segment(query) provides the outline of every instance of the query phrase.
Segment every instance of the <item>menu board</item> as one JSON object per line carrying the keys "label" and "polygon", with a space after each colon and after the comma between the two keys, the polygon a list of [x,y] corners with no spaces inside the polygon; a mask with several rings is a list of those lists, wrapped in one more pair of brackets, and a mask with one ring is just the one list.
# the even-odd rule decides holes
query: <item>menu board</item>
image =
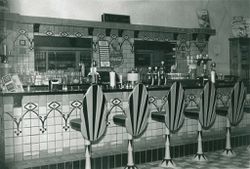
{"label": "menu board", "polygon": [[109,45],[108,41],[100,41],[98,42],[99,48],[100,62],[100,66],[103,67],[110,67],[110,59],[109,61],[110,57],[109,59],[110,56]]}
{"label": "menu board", "polygon": [[23,92],[23,87],[21,82],[18,76],[19,75],[14,75],[12,76],[9,74],[5,75],[2,78],[3,91],[6,92]]}
{"label": "menu board", "polygon": [[15,85],[12,79],[11,75],[8,74],[2,77],[2,83],[5,88],[6,86],[6,90],[10,92],[14,92],[15,90]]}

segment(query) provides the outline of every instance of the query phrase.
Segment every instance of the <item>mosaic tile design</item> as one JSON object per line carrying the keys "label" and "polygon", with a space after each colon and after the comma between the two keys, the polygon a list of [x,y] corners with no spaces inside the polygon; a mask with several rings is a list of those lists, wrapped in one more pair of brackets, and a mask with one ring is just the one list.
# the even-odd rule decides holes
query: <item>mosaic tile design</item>
{"label": "mosaic tile design", "polygon": [[[122,51],[123,61],[122,65],[115,67],[115,71],[125,77],[126,73],[131,70],[134,66],[134,41],[136,40],[157,41],[162,42],[169,41],[188,42],[188,47],[185,46],[185,51],[175,53],[177,56],[182,54],[184,52],[190,53],[190,55],[195,56],[200,52],[196,44],[197,42],[196,38],[192,37],[191,38],[191,34],[175,34],[171,32],[157,32],[143,31],[121,30],[116,30],[112,29],[109,31],[103,28],[90,28],[78,26],[66,25],[52,25],[38,24],[16,23],[8,23],[5,40],[7,44],[8,49],[11,54],[8,58],[10,64],[14,67],[20,67],[20,69],[27,69],[31,71],[35,69],[34,66],[34,51],[34,36],[49,36],[81,38],[92,38],[93,42],[92,49],[93,47],[93,59],[99,62],[99,58],[98,43],[99,40],[105,40],[109,42],[110,50],[113,43],[118,43]],[[207,53],[207,43],[206,39],[201,43],[205,46],[206,50],[202,51],[203,53]],[[187,69],[180,69],[179,72],[185,72]],[[179,63],[185,65],[183,68],[186,67],[186,60],[185,63]],[[206,30],[209,34],[210,30]]]}
{"label": "mosaic tile design", "polygon": [[[5,138],[6,145],[5,149],[6,149],[5,155],[7,161],[12,160],[18,161],[45,157],[55,155],[61,155],[64,150],[69,150],[69,152],[76,152],[76,150],[84,150],[84,141],[80,133],[73,131],[69,131],[69,127],[68,123],[70,119],[68,118],[74,118],[79,117],[80,110],[77,103],[78,99],[82,98],[81,94],[78,95],[71,96],[67,95],[66,97],[56,96],[32,96],[24,97],[22,103],[24,107],[14,107],[12,112],[11,109],[7,109],[8,105],[6,104],[6,109],[4,110],[10,112],[5,115],[5,131],[6,135]],[[66,106],[62,106],[63,103]],[[18,122],[18,126],[16,122]],[[12,116],[8,115],[11,114]]]}
{"label": "mosaic tile design", "polygon": [[[2,96],[0,96],[0,145],[4,145],[4,117],[3,119],[4,114],[2,113],[1,112],[3,112],[3,100]],[[3,166],[5,158],[4,146],[0,146],[0,166]]]}
{"label": "mosaic tile design", "polygon": [[[69,95],[51,95],[29,96],[24,96],[22,100],[22,107],[13,107],[15,101],[10,97],[6,97],[4,100],[4,112],[9,112],[4,114],[5,138],[5,157],[7,162],[36,159],[41,159],[46,157],[66,155],[66,154],[83,153],[84,151],[84,140],[80,132],[76,132],[69,127],[69,120],[76,118],[80,118],[79,114],[81,110],[81,100],[83,96],[82,94],[73,94]],[[94,153],[100,151],[100,150],[108,152],[107,155],[113,154],[114,152],[107,151],[111,148],[114,149],[118,152],[126,153],[126,144],[127,136],[126,129],[115,125],[112,119],[114,114],[122,113],[128,106],[127,99],[129,93],[123,91],[123,94],[119,93],[107,93],[106,97],[109,102],[107,106],[112,111],[108,117],[109,125],[105,134],[101,141],[93,145],[92,149]],[[144,151],[145,147],[154,148],[156,147],[150,143],[154,139],[156,144],[163,145],[164,140],[165,126],[161,123],[150,120],[146,132],[139,138],[135,140],[135,149],[138,151]],[[197,121],[185,119],[184,124],[178,133],[170,137],[173,139],[184,136],[195,143],[196,129],[197,131]],[[162,104],[164,104],[164,94],[160,91],[153,91],[149,93],[152,97],[151,111],[160,111]],[[215,124],[210,130],[204,131],[204,135],[208,135],[215,132],[224,137],[225,132],[224,129],[226,121],[223,117],[217,116]],[[197,105],[199,101],[195,94],[198,91],[191,90],[187,92],[187,97],[192,96],[187,104],[191,107]],[[245,114],[245,117],[241,123],[236,128],[243,128],[249,126],[250,122],[250,114]],[[227,96],[223,95],[223,102],[228,100]],[[234,132],[234,128],[231,130]]]}

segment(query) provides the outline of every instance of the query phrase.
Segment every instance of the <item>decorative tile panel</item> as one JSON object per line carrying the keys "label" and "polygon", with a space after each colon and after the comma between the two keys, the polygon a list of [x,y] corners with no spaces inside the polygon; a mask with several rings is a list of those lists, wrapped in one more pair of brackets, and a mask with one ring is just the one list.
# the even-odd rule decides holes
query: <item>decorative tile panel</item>
{"label": "decorative tile panel", "polygon": [[[3,164],[5,164],[5,152],[8,151],[3,148],[6,147],[1,145],[5,145],[5,127],[4,129],[5,124],[3,110],[4,110],[3,107],[3,99],[1,95],[0,97],[0,163],[3,167]],[[7,141],[9,141],[8,139]]]}
{"label": "decorative tile panel", "polygon": [[[69,95],[65,94],[63,97],[55,96],[42,96],[36,97],[24,96],[22,103],[24,106],[18,109],[16,108],[12,108],[14,112],[5,112],[4,117],[6,121],[1,125],[5,125],[4,138],[6,147],[5,150],[5,158],[11,161],[15,161],[19,159],[28,159],[35,158],[40,159],[47,156],[58,156],[65,154],[84,153],[84,140],[81,135],[81,133],[73,130],[69,125],[69,120],[76,118],[80,118],[80,114],[82,110],[82,94],[76,94]],[[109,122],[106,133],[102,140],[93,146],[93,151],[98,150],[109,152],[110,147],[116,147],[118,151],[125,152],[126,148],[125,143],[127,138],[126,129],[118,126],[112,123],[113,114],[122,113],[128,108],[127,98],[129,93],[124,92],[122,93],[107,93],[106,95],[108,99],[108,110],[110,114],[108,118]],[[150,120],[147,129],[140,139],[136,140],[135,146],[137,150],[145,151],[145,147],[152,144],[150,143],[157,138],[157,142],[160,146],[164,141],[165,125],[154,121]],[[150,91],[149,94],[150,111],[164,111],[163,105],[166,103],[166,98],[167,92]],[[193,136],[196,134],[197,124],[194,120],[185,119],[183,126],[178,134],[174,138],[191,135]],[[200,90],[186,90],[185,96],[187,105],[191,107],[196,107],[199,103],[199,94]],[[218,117],[214,125],[210,130],[204,133],[207,134],[217,131],[224,135],[225,119]],[[223,100],[223,104],[227,102],[228,99],[226,95],[227,90],[219,90],[217,97]],[[250,124],[250,116],[244,116],[246,117],[240,125],[243,127]],[[41,97],[46,98],[46,103],[40,100]],[[247,97],[249,103],[250,97]]]}

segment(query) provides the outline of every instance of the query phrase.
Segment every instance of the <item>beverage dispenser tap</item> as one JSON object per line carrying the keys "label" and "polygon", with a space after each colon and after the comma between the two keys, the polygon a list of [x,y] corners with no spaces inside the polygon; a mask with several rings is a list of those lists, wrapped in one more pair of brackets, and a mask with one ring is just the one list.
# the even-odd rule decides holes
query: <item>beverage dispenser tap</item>
{"label": "beverage dispenser tap", "polygon": [[85,67],[84,63],[79,63],[80,79],[80,83],[83,83],[83,80],[85,76]]}
{"label": "beverage dispenser tap", "polygon": [[89,82],[92,84],[97,84],[99,80],[100,76],[98,72],[97,71],[97,66],[95,61],[94,60],[90,69],[90,71],[88,75]]}
{"label": "beverage dispenser tap", "polygon": [[215,83],[216,79],[216,69],[215,71],[216,63],[214,62],[212,62],[210,66],[211,66],[211,73],[210,71],[211,77],[211,82],[214,83]]}
{"label": "beverage dispenser tap", "polygon": [[152,85],[158,85],[158,81],[159,75],[158,67],[156,66],[155,66],[153,74],[153,78]]}
{"label": "beverage dispenser tap", "polygon": [[159,70],[158,85],[165,85],[166,83],[166,77],[165,72],[164,61],[161,61],[161,65]]}
{"label": "beverage dispenser tap", "polygon": [[153,81],[154,78],[153,77],[152,67],[148,67],[148,71],[146,75],[146,84],[149,85],[153,85],[154,84]]}

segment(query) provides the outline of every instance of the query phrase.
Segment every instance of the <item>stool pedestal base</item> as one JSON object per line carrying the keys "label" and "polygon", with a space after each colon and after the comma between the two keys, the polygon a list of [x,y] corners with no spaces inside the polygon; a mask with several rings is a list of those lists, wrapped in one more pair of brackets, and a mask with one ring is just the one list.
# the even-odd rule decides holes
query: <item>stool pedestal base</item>
{"label": "stool pedestal base", "polygon": [[231,149],[225,149],[222,154],[224,156],[230,157],[234,157],[235,155],[234,151]]}
{"label": "stool pedestal base", "polygon": [[195,161],[207,161],[207,159],[205,155],[203,154],[196,154],[193,159]]}
{"label": "stool pedestal base", "polygon": [[229,120],[227,117],[226,132],[226,146],[222,154],[224,156],[231,157],[235,156],[235,154],[233,150],[232,151],[231,140],[231,125]]}
{"label": "stool pedestal base", "polygon": [[89,140],[85,140],[85,169],[91,169],[91,155],[90,148],[91,144]]}
{"label": "stool pedestal base", "polygon": [[165,168],[176,168],[176,166],[172,159],[170,155],[170,132],[168,128],[166,126],[166,130],[165,137],[166,137],[165,144],[165,156],[161,163],[159,165],[160,167]]}
{"label": "stool pedestal base", "polygon": [[123,169],[136,169],[138,168],[134,165],[133,156],[133,139],[132,135],[128,134],[128,161],[127,166]]}
{"label": "stool pedestal base", "polygon": [[133,166],[127,166],[123,168],[125,169],[138,169],[135,165]]}
{"label": "stool pedestal base", "polygon": [[207,159],[203,152],[202,141],[202,127],[199,121],[198,122],[198,142],[197,146],[198,144],[197,153],[195,155],[193,159],[194,161],[198,161],[202,162],[203,161],[207,161]]}
{"label": "stool pedestal base", "polygon": [[171,168],[175,169],[176,167],[176,166],[172,159],[163,159],[160,165],[158,166],[165,168]]}
{"label": "stool pedestal base", "polygon": [[250,153],[250,144],[247,148],[247,149]]}

